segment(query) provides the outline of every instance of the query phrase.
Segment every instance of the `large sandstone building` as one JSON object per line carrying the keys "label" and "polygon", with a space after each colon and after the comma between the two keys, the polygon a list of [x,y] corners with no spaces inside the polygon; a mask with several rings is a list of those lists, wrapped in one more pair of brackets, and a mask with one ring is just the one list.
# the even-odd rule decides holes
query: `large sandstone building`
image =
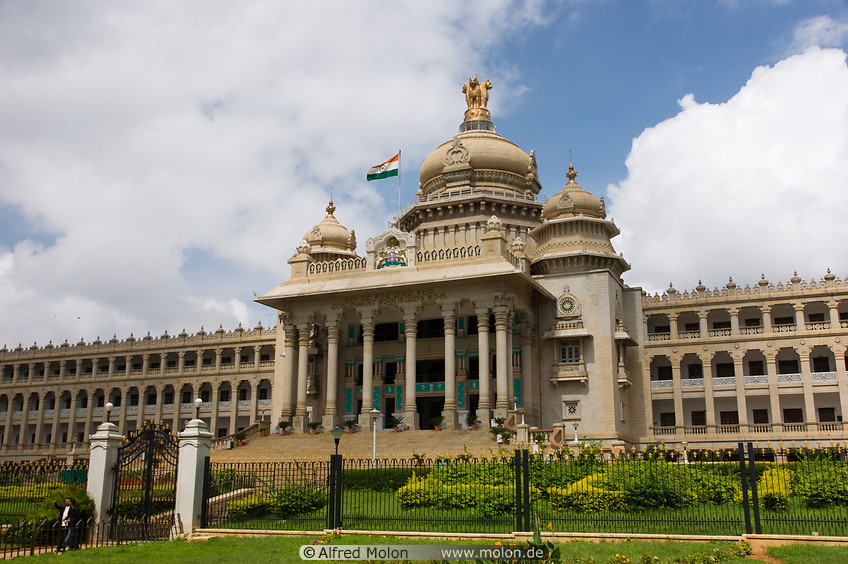
{"label": "large sandstone building", "polygon": [[199,413],[219,436],[229,435],[260,420],[288,421],[301,432],[312,421],[331,428],[350,418],[366,423],[373,414],[400,417],[410,429],[429,428],[442,416],[447,429],[463,427],[469,412],[487,424],[492,417],[506,417],[555,432],[554,441],[565,442],[576,435],[612,446],[643,446],[654,442],[727,445],[740,441],[840,441],[846,438],[842,418],[848,410],[848,284],[829,272],[821,280],[772,283],[764,279],[739,287],[731,281],[722,289],[669,290],[653,297],[625,284],[621,277],[630,267],[611,244],[619,229],[606,216],[604,202],[580,187],[574,166],[567,167],[565,187],[543,202],[534,157],[497,133],[486,106],[490,84],[472,80],[464,89],[469,106],[458,132],[423,161],[418,195],[387,231],[373,236],[358,250],[355,234],[341,224],[331,201],[324,217],[296,246],[289,279],[256,300],[279,311],[276,327],[120,340],[0,350],[0,433],[3,454],[34,455],[86,448],[87,437],[107,415],[125,432],[148,419],[163,420],[180,429],[195,413],[195,398],[200,398]]}

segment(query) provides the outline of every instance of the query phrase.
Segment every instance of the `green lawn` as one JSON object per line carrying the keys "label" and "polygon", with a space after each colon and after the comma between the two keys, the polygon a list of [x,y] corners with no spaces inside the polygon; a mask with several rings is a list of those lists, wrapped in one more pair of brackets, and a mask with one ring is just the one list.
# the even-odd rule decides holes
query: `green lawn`
{"label": "green lawn", "polygon": [[[187,543],[183,541],[86,549],[61,555],[49,554],[32,557],[26,561],[66,561],[95,564],[120,563],[170,564],[176,562],[183,564],[204,564],[256,562],[279,563],[302,562],[299,556],[299,547],[319,537],[313,536],[287,537],[283,536],[243,538],[215,538],[208,541]],[[682,557],[698,553],[709,554],[715,549],[726,550],[732,547],[732,543],[687,543],[630,541],[618,543],[595,543],[578,541],[561,544],[562,558],[567,562],[591,556],[599,564],[608,562],[611,556],[623,553],[636,563],[644,555],[656,556],[663,560]],[[463,541],[452,541],[428,539],[400,539],[392,537],[377,537],[358,535],[344,535],[333,540],[331,544],[359,545],[412,544],[480,544],[493,545],[493,540]],[[753,564],[761,561],[748,558],[723,561],[733,564],[747,563]],[[806,564],[819,561],[814,556],[806,556]],[[829,563],[842,561],[830,559]]]}

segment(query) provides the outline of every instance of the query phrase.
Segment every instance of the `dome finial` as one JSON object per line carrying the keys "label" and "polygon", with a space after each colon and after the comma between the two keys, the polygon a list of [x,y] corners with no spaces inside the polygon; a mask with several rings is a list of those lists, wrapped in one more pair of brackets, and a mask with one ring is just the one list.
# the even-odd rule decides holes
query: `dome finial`
{"label": "dome finial", "polygon": [[573,163],[570,163],[569,168],[569,169],[566,175],[569,180],[568,184],[571,184],[576,183],[575,179],[578,175],[578,174],[574,168]]}
{"label": "dome finial", "polygon": [[326,209],[328,216],[333,216],[333,214],[336,209],[336,208],[333,203],[332,196],[329,201],[329,203]]}

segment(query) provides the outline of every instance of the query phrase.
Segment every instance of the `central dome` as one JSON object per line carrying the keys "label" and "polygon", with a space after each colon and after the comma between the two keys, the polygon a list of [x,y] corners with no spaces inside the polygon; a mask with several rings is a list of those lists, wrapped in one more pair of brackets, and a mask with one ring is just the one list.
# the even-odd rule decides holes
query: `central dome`
{"label": "central dome", "polygon": [[459,129],[460,133],[437,148],[425,159],[420,170],[420,187],[419,196],[431,196],[444,191],[468,188],[487,188],[507,190],[523,195],[540,192],[534,155],[526,153],[515,144],[496,133],[487,108],[488,90],[492,87],[490,82],[479,83],[474,76],[463,88],[469,108]]}

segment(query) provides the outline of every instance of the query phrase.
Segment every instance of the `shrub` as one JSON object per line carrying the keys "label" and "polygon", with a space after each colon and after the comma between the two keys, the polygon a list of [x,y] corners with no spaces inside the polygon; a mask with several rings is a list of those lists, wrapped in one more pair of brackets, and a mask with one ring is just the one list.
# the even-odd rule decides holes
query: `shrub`
{"label": "shrub", "polygon": [[356,469],[344,470],[343,481],[345,489],[369,490],[383,492],[393,492],[404,486],[413,474],[426,475],[430,470],[426,468],[383,468],[379,469]]}
{"label": "shrub", "polygon": [[794,467],[792,484],[794,493],[799,496],[807,507],[822,507],[835,504],[844,505],[848,504],[848,468],[846,464],[824,458],[810,459],[797,463]]}
{"label": "shrub", "polygon": [[241,519],[256,517],[268,514],[271,508],[271,500],[265,497],[255,496],[239,500],[229,502],[226,507],[227,515],[232,518]]}
{"label": "shrub", "polygon": [[54,504],[64,507],[64,500],[69,497],[76,499],[76,506],[80,513],[80,519],[86,519],[92,516],[94,511],[94,503],[88,495],[85,486],[63,485],[54,489],[45,499],[42,495],[42,502],[27,513],[26,518],[32,520],[38,520],[42,519],[51,520],[58,520],[61,515],[60,510]]}
{"label": "shrub", "polygon": [[515,472],[512,465],[499,463],[493,464],[485,463],[479,464],[461,463],[447,464],[432,471],[433,478],[447,484],[473,484],[496,485],[513,485],[515,481]]}
{"label": "shrub", "polygon": [[684,473],[690,471],[688,467],[678,467],[661,459],[647,462],[624,462],[610,467],[599,484],[610,490],[614,489],[624,492],[628,505],[639,508],[673,508],[691,505],[697,501],[697,495],[686,486]]}
{"label": "shrub", "polygon": [[791,494],[791,474],[788,469],[781,467],[771,467],[760,478],[757,484],[759,497],[764,507],[768,509],[777,510],[786,510],[788,507],[788,499]]}
{"label": "shrub", "polygon": [[[439,509],[470,508],[483,517],[493,517],[507,515],[515,511],[515,491],[513,486],[457,483],[447,483],[437,480],[434,472],[423,478],[413,476],[407,484],[396,492],[396,498],[400,506],[407,509],[415,507],[433,507]],[[531,499],[539,498],[539,491],[531,487]]]}
{"label": "shrub", "polygon": [[593,484],[591,477],[579,481],[562,488],[552,488],[547,491],[551,505],[557,510],[574,509],[583,512],[594,512],[624,510],[632,509],[626,498],[625,492],[603,489]]}
{"label": "shrub", "polygon": [[303,514],[323,507],[327,502],[327,491],[323,488],[313,487],[302,485],[290,485],[276,492],[273,497],[271,503],[271,510],[276,516],[284,518],[293,515]]}

